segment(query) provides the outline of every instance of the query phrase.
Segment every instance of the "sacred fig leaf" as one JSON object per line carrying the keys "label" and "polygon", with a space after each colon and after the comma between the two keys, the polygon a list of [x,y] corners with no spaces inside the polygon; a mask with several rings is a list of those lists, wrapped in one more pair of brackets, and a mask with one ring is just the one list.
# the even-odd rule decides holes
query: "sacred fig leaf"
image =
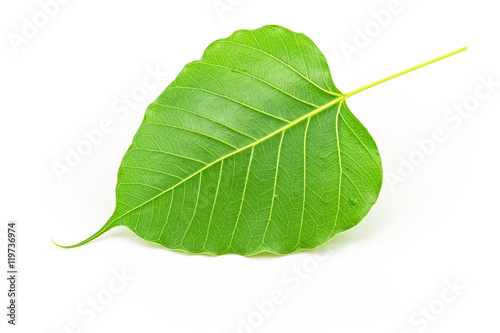
{"label": "sacred fig leaf", "polygon": [[187,64],[177,77],[147,109],[145,117],[121,163],[116,190],[116,208],[108,222],[90,238],[69,247],[76,247],[88,242],[117,226],[126,226],[144,240],[192,253],[252,255],[261,252],[284,254],[317,247],[338,234],[358,224],[376,202],[382,183],[381,160],[375,142],[367,130],[348,108],[345,98],[367,88],[361,88],[344,96],[335,86],[325,57],[308,37],[279,26],[265,26],[255,30],[239,30],[227,38],[215,41],[206,50],[201,59]]}

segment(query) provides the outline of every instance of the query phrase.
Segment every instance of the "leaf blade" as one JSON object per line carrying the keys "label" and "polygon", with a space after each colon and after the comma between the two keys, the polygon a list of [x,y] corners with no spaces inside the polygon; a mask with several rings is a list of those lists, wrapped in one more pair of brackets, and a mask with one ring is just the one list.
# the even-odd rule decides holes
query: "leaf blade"
{"label": "leaf blade", "polygon": [[[252,31],[238,31],[228,38],[214,42],[206,50],[201,60],[190,63],[147,110],[145,118],[120,166],[116,191],[117,206],[113,215],[98,234],[120,225],[126,226],[143,239],[174,249],[195,253],[223,254],[230,253],[249,255],[265,251],[284,254],[303,248],[313,248],[358,223],[375,202],[380,190],[382,173],[377,148],[369,133],[349,111],[343,95],[334,85],[324,56],[309,38],[280,27],[268,26]],[[347,177],[342,169],[341,137],[347,150],[354,146],[365,165],[350,163]],[[356,187],[356,183],[364,183],[365,179],[357,177],[361,169],[373,177],[371,186]],[[364,203],[353,202],[357,196]],[[359,148],[369,153],[360,155]],[[338,194],[333,193],[331,188],[337,188]],[[310,164],[314,172],[306,170]],[[342,192],[342,182],[347,189]]]}

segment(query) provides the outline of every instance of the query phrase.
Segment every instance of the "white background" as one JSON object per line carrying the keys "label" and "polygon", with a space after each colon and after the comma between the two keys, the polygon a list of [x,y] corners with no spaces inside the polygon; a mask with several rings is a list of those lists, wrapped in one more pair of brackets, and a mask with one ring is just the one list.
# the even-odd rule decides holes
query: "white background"
{"label": "white background", "polygon": [[[498,142],[500,85],[458,124],[445,117],[450,108],[473,100],[482,78],[500,82],[499,11],[496,1],[400,0],[400,9],[380,31],[371,30],[370,42],[348,60],[340,45],[353,44],[357,29],[374,28],[372,14],[388,8],[390,0],[339,1],[221,0],[232,9],[219,15],[212,0],[197,1],[113,0],[67,1],[38,32],[14,48],[8,37],[21,36],[24,23],[42,10],[38,1],[2,1],[0,8],[0,89],[1,181],[0,202],[1,240],[4,245],[6,224],[10,219],[18,222],[20,272],[17,328],[6,324],[6,281],[1,282],[1,327],[13,332],[237,332],[243,320],[250,325],[239,332],[386,332],[498,332],[500,226],[498,216],[500,176]],[[142,241],[127,230],[116,229],[83,247],[66,251],[54,246],[49,238],[66,245],[82,240],[102,226],[113,211],[116,172],[147,107],[187,63],[200,57],[206,45],[241,28],[257,28],[266,24],[278,24],[308,35],[327,56],[336,86],[345,93],[396,72],[468,45],[467,51],[349,98],[349,107],[371,132],[381,152],[386,177],[378,202],[360,224],[316,250],[284,256],[241,257],[234,255],[215,257],[178,253]],[[83,132],[97,128],[105,118],[113,123],[113,130],[60,181],[53,169],[53,162],[64,163],[68,151],[86,139]],[[138,90],[149,70],[158,68],[167,73],[124,118],[112,110],[123,94]],[[421,154],[416,141],[427,140],[438,127],[445,132],[447,138],[426,155]],[[403,182],[391,182],[402,162],[413,156],[425,156]],[[109,285],[121,270],[134,277],[116,293],[110,295]],[[283,293],[282,302],[263,314],[254,303],[268,304],[272,292]],[[93,297],[107,302],[99,311],[91,310],[87,303]],[[448,284],[457,283],[467,289],[451,292]],[[429,307],[432,320],[417,314]],[[5,267],[5,250],[1,250],[1,267]]]}

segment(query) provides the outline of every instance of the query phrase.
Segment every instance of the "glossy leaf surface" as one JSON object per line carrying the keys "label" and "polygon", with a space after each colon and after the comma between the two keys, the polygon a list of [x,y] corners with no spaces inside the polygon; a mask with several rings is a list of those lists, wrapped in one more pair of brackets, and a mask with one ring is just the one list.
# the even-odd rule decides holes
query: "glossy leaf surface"
{"label": "glossy leaf surface", "polygon": [[200,60],[189,63],[159,97],[147,108],[144,120],[125,155],[119,168],[115,212],[101,230],[76,246],[82,245],[116,226],[126,226],[144,240],[158,243],[168,248],[197,253],[250,255],[265,251],[281,254],[319,246],[337,234],[358,224],[377,200],[382,181],[381,160],[375,143],[369,133],[347,107],[345,97],[334,85],[326,59],[313,42],[306,36],[278,26],[267,26],[254,30],[239,30],[227,38],[215,41],[206,50]]}

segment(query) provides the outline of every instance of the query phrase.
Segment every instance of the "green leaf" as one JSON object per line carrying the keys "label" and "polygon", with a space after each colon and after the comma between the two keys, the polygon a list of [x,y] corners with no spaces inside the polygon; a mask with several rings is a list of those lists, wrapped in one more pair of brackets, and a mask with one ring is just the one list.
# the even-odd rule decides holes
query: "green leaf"
{"label": "green leaf", "polygon": [[121,163],[116,190],[116,209],[107,223],[96,233],[84,241],[68,247],[80,246],[117,226],[126,226],[144,240],[192,253],[252,255],[261,252],[284,254],[317,247],[338,234],[358,224],[376,202],[382,183],[382,172],[380,156],[373,138],[347,107],[345,98],[366,88],[344,95],[334,85],[326,59],[313,42],[306,36],[278,26],[267,26],[254,30],[239,30],[227,38],[215,41],[206,50],[200,60],[189,63],[159,97],[147,108],[145,117]]}

